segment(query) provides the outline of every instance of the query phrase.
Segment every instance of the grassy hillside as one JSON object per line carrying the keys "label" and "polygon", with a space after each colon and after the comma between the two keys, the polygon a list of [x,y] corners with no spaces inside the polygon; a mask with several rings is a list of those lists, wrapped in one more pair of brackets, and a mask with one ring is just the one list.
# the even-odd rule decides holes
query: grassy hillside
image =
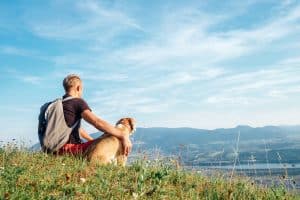
{"label": "grassy hillside", "polygon": [[225,180],[219,175],[211,177],[206,177],[196,172],[187,172],[176,168],[172,161],[151,163],[142,160],[134,163],[125,168],[113,166],[97,167],[89,166],[85,160],[64,156],[57,157],[38,153],[29,152],[6,147],[7,148],[0,148],[0,199],[239,199],[297,199],[297,196],[287,192],[283,187],[275,188],[263,188],[256,185],[248,179],[244,178],[236,177],[230,180]]}

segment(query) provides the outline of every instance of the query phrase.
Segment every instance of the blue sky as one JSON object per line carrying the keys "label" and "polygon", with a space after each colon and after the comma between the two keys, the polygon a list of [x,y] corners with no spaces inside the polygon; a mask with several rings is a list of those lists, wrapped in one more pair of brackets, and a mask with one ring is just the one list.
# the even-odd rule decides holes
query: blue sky
{"label": "blue sky", "polygon": [[[134,116],[142,127],[191,127],[212,129],[222,127],[232,127],[242,124],[254,126],[299,124],[300,108],[300,2],[291,0],[213,1],[142,1],[138,0],[128,1],[64,0],[42,1],[0,1],[0,87],[1,91],[0,106],[0,122],[1,126],[0,139],[6,141],[14,138],[25,140],[37,141],[37,117],[40,105],[63,95],[62,80],[68,73],[77,73],[83,78],[85,90],[84,97],[94,112],[104,119],[112,123],[124,116]],[[97,131],[92,127],[84,123],[85,128],[90,132]]]}

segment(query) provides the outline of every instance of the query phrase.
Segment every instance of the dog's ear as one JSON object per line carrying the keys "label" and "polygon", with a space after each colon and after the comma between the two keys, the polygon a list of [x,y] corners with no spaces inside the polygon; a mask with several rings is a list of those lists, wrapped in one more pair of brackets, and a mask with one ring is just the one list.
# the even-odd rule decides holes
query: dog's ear
{"label": "dog's ear", "polygon": [[128,121],[132,132],[134,132],[136,128],[136,123],[134,118],[128,118]]}
{"label": "dog's ear", "polygon": [[122,118],[116,122],[116,125],[121,124],[124,119],[125,118]]}

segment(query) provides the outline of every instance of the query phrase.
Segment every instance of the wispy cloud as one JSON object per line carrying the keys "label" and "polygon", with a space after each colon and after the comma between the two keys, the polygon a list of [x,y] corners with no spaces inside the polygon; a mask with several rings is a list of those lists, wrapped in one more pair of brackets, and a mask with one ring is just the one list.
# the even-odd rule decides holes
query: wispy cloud
{"label": "wispy cloud", "polygon": [[155,113],[166,112],[170,105],[171,107],[173,102],[162,102],[158,97],[152,97],[142,96],[137,92],[133,89],[129,89],[123,88],[125,89],[119,89],[116,91],[107,92],[109,91],[97,92],[95,93],[92,98],[89,99],[89,102],[96,107],[94,111],[107,116],[111,116],[111,115],[115,117],[121,115],[131,115],[135,116],[139,114],[148,113]]}
{"label": "wispy cloud", "polygon": [[[132,63],[137,63],[137,65],[163,65],[171,61],[185,60],[197,62],[200,65],[205,65],[239,57],[239,56],[257,51],[265,47],[265,45],[285,37],[291,34],[295,34],[300,31],[298,21],[300,17],[300,6],[298,6],[277,16],[255,28],[212,32],[209,30],[213,27],[226,22],[227,18],[216,18],[212,16],[203,17],[200,13],[198,16],[192,11],[193,14],[185,13],[185,16],[173,13],[171,18],[167,15],[168,19],[162,27],[169,27],[156,31],[161,34],[156,34],[153,40],[140,44],[134,46],[124,50],[120,50],[117,54],[125,60]],[[211,23],[203,25],[194,21],[198,18],[200,22],[204,21],[208,21]],[[181,21],[183,17],[184,22]],[[168,24],[175,24],[174,26]]]}
{"label": "wispy cloud", "polygon": [[39,50],[35,49],[31,49],[27,47],[22,47],[10,45],[5,45],[7,46],[0,46],[0,55],[5,55],[16,56],[26,58],[35,59],[41,61],[49,61],[53,59],[51,58],[47,55],[42,54]]}
{"label": "wispy cloud", "polygon": [[[258,100],[248,95],[254,91],[266,91],[267,93],[277,87],[282,87],[289,84],[293,84],[298,81],[296,68],[292,68],[283,70],[278,67],[270,66],[265,70],[247,70],[241,73],[227,66],[223,66],[225,61],[231,61],[242,56],[254,54],[270,47],[274,41],[278,41],[299,32],[298,21],[300,17],[300,6],[290,7],[291,2],[287,2],[281,5],[279,12],[252,27],[218,29],[217,27],[243,14],[248,8],[257,2],[243,5],[242,9],[237,9],[225,14],[214,14],[189,6],[169,12],[160,13],[161,19],[158,25],[149,28],[120,9],[108,8],[96,1],[78,2],[72,9],[79,12],[76,20],[60,22],[59,20],[51,20],[46,24],[36,23],[32,26],[35,33],[43,37],[66,40],[73,39],[88,40],[84,47],[88,49],[86,53],[73,53],[56,56],[53,61],[58,66],[74,65],[82,69],[73,70],[89,81],[124,81],[129,85],[139,84],[140,90],[133,91],[131,87],[127,90],[132,96],[113,96],[107,100],[101,100],[104,104],[117,106],[121,99],[131,99],[138,98],[138,94],[153,98],[153,91],[161,91],[167,94],[171,94],[170,90],[175,87],[191,86],[194,91],[200,90],[198,84],[205,84],[205,81],[210,81],[209,87],[216,92],[220,93],[216,96],[206,96],[206,102],[212,103],[223,102],[227,103],[242,102],[246,104]],[[99,34],[108,43],[129,30],[142,31],[146,38],[118,48],[107,49],[95,48],[91,51],[90,46],[99,45]],[[118,87],[108,88],[108,93],[115,93]],[[180,95],[180,91],[174,90],[172,98]],[[138,107],[137,104],[128,104],[127,107]],[[121,29],[114,30],[114,26],[120,26]],[[199,93],[194,97],[201,96],[205,94]],[[150,103],[141,101],[145,106]],[[128,68],[126,72],[121,68]],[[236,97],[229,96],[234,93]],[[160,98],[161,103],[166,102]],[[111,29],[114,33],[110,34]]]}
{"label": "wispy cloud", "polygon": [[[29,22],[32,32],[38,36],[52,39],[65,40],[84,40],[86,41],[91,40],[100,42],[102,41],[111,40],[115,36],[129,29],[139,30],[142,31],[143,29],[137,23],[134,19],[128,16],[120,10],[118,10],[111,8],[105,7],[97,1],[89,0],[87,1],[79,1],[75,3],[71,1],[67,1],[69,7],[65,7],[67,11],[71,10],[72,8],[72,12],[64,12],[59,13],[57,17],[50,16],[48,17],[44,15],[42,22],[39,18],[33,19]],[[58,5],[52,4],[52,7],[49,7],[49,9],[56,9]],[[68,19],[70,20],[60,20],[61,18]],[[43,13],[39,12],[38,15],[43,15]],[[75,12],[76,14],[72,16]]]}
{"label": "wispy cloud", "polygon": [[129,78],[128,74],[122,71],[112,72],[104,70],[91,69],[87,70],[74,68],[66,68],[62,69],[58,69],[58,70],[53,72],[53,76],[63,79],[67,74],[76,74],[80,76],[84,81],[95,82],[100,82],[104,81],[113,82],[118,82],[127,81]]}
{"label": "wispy cloud", "polygon": [[26,49],[13,46],[0,46],[0,53],[5,54],[20,56],[32,56],[36,54],[36,52],[31,50]]}
{"label": "wispy cloud", "polygon": [[40,83],[42,80],[42,78],[37,76],[26,75],[24,76],[18,76],[18,78],[24,82],[30,83],[33,84],[40,84]]}
{"label": "wispy cloud", "polygon": [[126,14],[121,11],[112,9],[108,10],[108,9],[103,7],[99,2],[95,1],[84,1],[86,2],[81,2],[77,5],[79,9],[83,11],[84,13],[88,13],[94,18],[96,17],[101,18],[105,18],[105,23],[118,23],[130,27],[134,28],[138,30],[143,30],[141,26],[132,18],[131,18]]}
{"label": "wispy cloud", "polygon": [[[300,77],[299,79],[300,69],[300,62],[297,58],[289,59],[280,61],[273,66],[269,66],[268,69],[260,70],[255,70],[251,72],[248,71],[244,73],[234,74],[228,74],[220,79],[218,82],[219,91],[217,95],[213,95],[206,98],[205,102],[210,104],[227,105],[260,105],[273,102],[277,100],[287,100],[288,97],[297,95],[297,91],[299,91]],[[291,62],[295,65],[290,65]]]}
{"label": "wispy cloud", "polygon": [[[294,122],[297,115],[297,105],[300,79],[299,39],[300,27],[300,7],[297,1],[238,1],[218,2],[218,7],[212,2],[170,2],[146,2],[98,1],[94,0],[78,1],[66,0],[62,1],[49,1],[33,5],[22,4],[17,8],[22,11],[19,16],[11,15],[10,19],[16,23],[11,26],[20,26],[24,33],[16,33],[7,29],[5,36],[19,39],[7,41],[0,47],[1,66],[20,65],[15,72],[6,72],[1,77],[14,81],[38,85],[42,88],[57,86],[52,82],[46,86],[44,82],[62,80],[68,73],[78,73],[84,81],[86,99],[96,113],[112,121],[124,115],[136,116],[138,121],[150,126],[181,126],[208,127],[234,126],[239,123],[250,124],[261,124],[271,122]],[[276,114],[287,115],[292,112],[286,120],[280,116],[276,118]],[[57,95],[60,91],[56,90],[50,95]],[[14,55],[18,59],[11,59]],[[27,67],[22,68],[24,62]]]}
{"label": "wispy cloud", "polygon": [[10,67],[3,70],[2,73],[6,73],[5,74],[7,78],[11,78],[22,82],[36,85],[41,83],[44,79],[42,77],[26,73],[21,72],[21,71]]}

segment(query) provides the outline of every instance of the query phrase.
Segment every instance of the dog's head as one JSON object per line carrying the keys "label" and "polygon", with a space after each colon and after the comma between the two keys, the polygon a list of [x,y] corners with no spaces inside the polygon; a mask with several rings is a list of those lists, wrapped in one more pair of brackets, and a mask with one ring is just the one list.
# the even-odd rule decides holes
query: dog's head
{"label": "dog's head", "polygon": [[129,134],[132,135],[136,130],[136,120],[133,118],[121,118],[116,124],[117,128],[119,126],[124,126],[128,128],[129,130]]}

